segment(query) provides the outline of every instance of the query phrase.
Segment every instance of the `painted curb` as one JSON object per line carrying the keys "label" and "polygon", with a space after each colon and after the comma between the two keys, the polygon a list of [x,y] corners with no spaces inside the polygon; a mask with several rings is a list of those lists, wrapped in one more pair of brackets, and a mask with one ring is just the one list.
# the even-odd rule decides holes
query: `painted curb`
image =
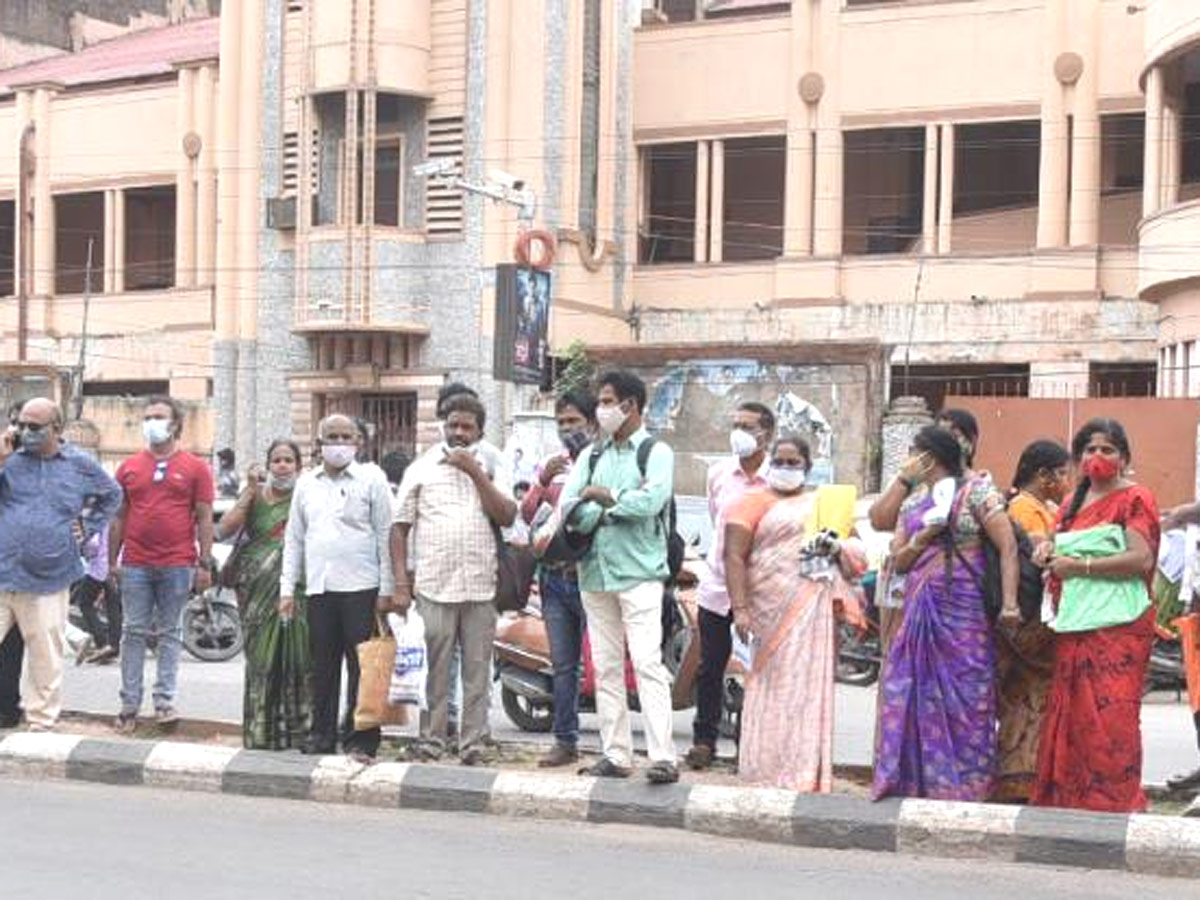
{"label": "painted curb", "polygon": [[614,780],[462,767],[385,762],[366,767],[340,756],[312,757],[173,742],[81,738],[75,735],[18,733],[0,739],[0,776],[75,780],[117,785],[139,785],[405,809],[442,810],[519,817],[674,828],[701,833],[814,848],[862,850],[1121,871],[1180,878],[1200,878],[1200,820],[1150,815],[1121,815],[912,799],[878,802],[846,795],[803,795],[771,788],[679,784],[655,787],[638,778]]}

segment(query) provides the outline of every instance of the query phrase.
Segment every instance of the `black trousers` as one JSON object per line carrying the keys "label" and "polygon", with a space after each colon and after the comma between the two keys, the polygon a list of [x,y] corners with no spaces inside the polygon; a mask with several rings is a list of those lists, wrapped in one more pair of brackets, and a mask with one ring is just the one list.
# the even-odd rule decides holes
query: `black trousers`
{"label": "black trousers", "polygon": [[316,749],[329,753],[335,749],[338,736],[338,712],[343,661],[347,670],[346,708],[341,727],[342,749],[375,756],[382,736],[379,728],[355,732],[353,722],[360,675],[357,646],[371,637],[374,630],[377,589],[350,592],[331,592],[307,597],[307,617],[313,669],[313,700],[310,742]]}
{"label": "black trousers", "polygon": [[20,679],[23,659],[24,643],[19,630],[14,624],[0,644],[0,727],[13,727],[18,724],[21,716],[20,697]]}
{"label": "black trousers", "polygon": [[[112,585],[95,579],[90,576],[85,576],[71,586],[71,602],[78,606],[85,622],[85,626],[98,648],[110,647],[119,648],[121,639],[122,611],[119,593]],[[101,622],[97,609],[97,602],[103,594],[107,624]]]}
{"label": "black trousers", "polygon": [[707,745],[715,750],[718,739],[723,707],[724,676],[732,651],[732,640],[730,629],[733,620],[732,613],[722,616],[701,607],[698,611],[698,625],[701,653],[701,658],[696,677],[697,706],[693,726],[693,742],[697,745]]}

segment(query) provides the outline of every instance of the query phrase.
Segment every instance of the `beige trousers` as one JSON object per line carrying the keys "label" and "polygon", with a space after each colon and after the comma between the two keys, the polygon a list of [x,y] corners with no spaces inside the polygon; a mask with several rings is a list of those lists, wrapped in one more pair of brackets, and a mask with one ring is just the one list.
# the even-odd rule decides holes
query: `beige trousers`
{"label": "beige trousers", "polygon": [[14,625],[20,630],[26,646],[26,671],[21,690],[23,704],[28,724],[41,728],[51,728],[57,723],[62,707],[63,663],[69,592],[65,589],[56,593],[41,595],[23,592],[0,592],[0,641]]}
{"label": "beige trousers", "polygon": [[633,748],[625,681],[624,657],[627,645],[635,671],[649,759],[653,762],[675,762],[670,672],[663,663],[661,648],[663,584],[657,582],[644,582],[626,590],[614,592],[581,592],[596,677],[596,699],[604,755],[615,764],[626,767],[632,766]]}

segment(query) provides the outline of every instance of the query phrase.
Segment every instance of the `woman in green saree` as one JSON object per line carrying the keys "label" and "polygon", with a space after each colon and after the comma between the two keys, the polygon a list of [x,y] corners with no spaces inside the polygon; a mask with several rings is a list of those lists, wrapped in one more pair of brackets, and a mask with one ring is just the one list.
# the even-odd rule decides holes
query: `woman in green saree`
{"label": "woman in green saree", "polygon": [[301,455],[298,446],[290,440],[278,439],[268,449],[265,483],[260,484],[260,475],[252,472],[236,504],[217,525],[218,536],[225,540],[241,531],[239,541],[222,574],[222,582],[236,590],[244,631],[245,680],[242,739],[246,748],[279,750],[301,746],[308,734],[311,703],[311,665],[307,622],[300,590],[295,597],[297,608],[290,619],[283,619],[277,610],[284,537],[294,485],[300,470]]}

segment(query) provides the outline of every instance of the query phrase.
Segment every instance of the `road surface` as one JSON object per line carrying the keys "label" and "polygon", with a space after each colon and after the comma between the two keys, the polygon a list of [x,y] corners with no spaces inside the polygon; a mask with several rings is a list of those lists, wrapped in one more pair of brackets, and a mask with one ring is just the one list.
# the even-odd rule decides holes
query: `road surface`
{"label": "road surface", "polygon": [[964,900],[1179,900],[1195,888],[1187,882],[1132,875],[969,861],[947,861],[864,852],[820,851],[719,839],[675,831],[576,823],[546,823],[454,813],[418,812],[90,784],[0,781],[0,820],[3,896],[38,900],[69,897],[106,900],[159,896],[180,900],[304,898],[421,898],[491,900],[567,897],[577,900],[610,900],[621,897],[822,900]]}

